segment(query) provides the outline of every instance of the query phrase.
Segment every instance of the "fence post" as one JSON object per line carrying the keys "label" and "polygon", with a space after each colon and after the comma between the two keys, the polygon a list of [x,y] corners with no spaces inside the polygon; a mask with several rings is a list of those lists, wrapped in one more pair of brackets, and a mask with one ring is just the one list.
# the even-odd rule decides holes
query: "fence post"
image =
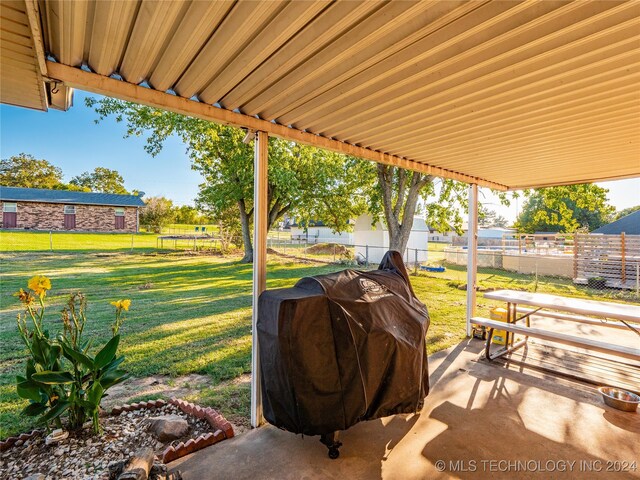
{"label": "fence post", "polygon": [[335,264],[336,260],[336,246],[334,243],[333,248],[333,261]]}
{"label": "fence post", "polygon": [[578,240],[579,236],[576,232],[574,235],[573,247],[574,253],[574,259],[573,266],[574,270],[573,275],[574,281],[578,276]]}
{"label": "fence post", "polygon": [[415,252],[415,257],[414,268],[416,275],[418,271],[418,250],[416,247]]}
{"label": "fence post", "polygon": [[53,252],[53,246],[52,235],[52,231],[48,232],[50,233],[49,237],[50,243],[50,251]]}
{"label": "fence post", "polygon": [[522,235],[519,235],[518,238],[518,254],[521,255],[522,253]]}
{"label": "fence post", "polygon": [[365,246],[365,267],[367,267],[368,269],[369,263],[369,248],[368,244],[366,245]]}
{"label": "fence post", "polygon": [[621,240],[621,280],[622,284],[621,287],[623,288],[625,287],[626,279],[626,262],[625,239],[625,232],[621,232],[621,236],[620,234]]}

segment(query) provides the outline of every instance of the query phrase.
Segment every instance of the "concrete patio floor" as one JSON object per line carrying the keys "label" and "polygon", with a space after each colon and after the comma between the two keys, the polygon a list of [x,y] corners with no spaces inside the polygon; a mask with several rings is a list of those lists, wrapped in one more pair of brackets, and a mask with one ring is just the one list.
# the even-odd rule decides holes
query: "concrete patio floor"
{"label": "concrete patio floor", "polygon": [[640,414],[620,412],[604,405],[594,387],[546,375],[524,367],[504,367],[477,360],[485,342],[470,340],[429,357],[431,391],[419,415],[401,415],[359,424],[341,434],[341,456],[336,460],[329,460],[325,447],[314,437],[300,437],[267,425],[173,462],[169,468],[181,470],[185,480],[227,479],[369,479],[486,478],[490,475],[502,478],[640,478]]}

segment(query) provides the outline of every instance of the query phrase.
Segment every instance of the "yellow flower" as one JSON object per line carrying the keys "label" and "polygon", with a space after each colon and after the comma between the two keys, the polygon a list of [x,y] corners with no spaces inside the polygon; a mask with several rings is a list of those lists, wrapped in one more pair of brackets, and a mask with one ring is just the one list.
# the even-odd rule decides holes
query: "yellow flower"
{"label": "yellow flower", "polygon": [[51,289],[51,281],[45,276],[37,275],[33,277],[28,281],[28,287],[41,297],[46,296],[46,291]]}
{"label": "yellow flower", "polygon": [[122,310],[128,311],[131,303],[131,299],[122,299],[124,300],[119,300],[110,302],[111,305],[115,306],[117,310],[124,309]]}

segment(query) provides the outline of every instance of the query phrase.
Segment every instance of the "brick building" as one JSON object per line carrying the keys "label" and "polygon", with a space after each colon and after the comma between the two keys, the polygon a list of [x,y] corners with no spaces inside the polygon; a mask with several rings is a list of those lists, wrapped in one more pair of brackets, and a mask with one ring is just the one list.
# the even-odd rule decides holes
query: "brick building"
{"label": "brick building", "polygon": [[104,232],[137,232],[139,227],[138,210],[145,205],[141,197],[134,195],[127,195],[27,188],[7,187],[1,186],[0,191],[0,200],[2,204],[2,221],[1,228],[8,229],[56,230]]}

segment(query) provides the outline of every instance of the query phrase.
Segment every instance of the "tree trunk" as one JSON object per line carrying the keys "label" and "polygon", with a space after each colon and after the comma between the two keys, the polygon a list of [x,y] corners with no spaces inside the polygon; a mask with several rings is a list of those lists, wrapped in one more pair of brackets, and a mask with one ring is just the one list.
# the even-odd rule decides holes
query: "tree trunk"
{"label": "tree trunk", "polygon": [[[250,227],[251,223],[251,219],[254,213],[254,209],[247,212],[245,203],[243,198],[243,200],[238,201],[242,230],[242,234],[245,254],[240,263],[253,263],[253,257],[252,232]],[[269,207],[267,222],[267,233],[281,216],[291,209],[291,203],[283,206],[278,199]],[[269,196],[268,200],[271,205],[271,199]]]}
{"label": "tree trunk", "polygon": [[417,172],[411,172],[395,167],[378,164],[378,182],[381,190],[383,209],[389,235],[389,249],[398,251],[403,257],[413,225],[417,204],[421,191],[428,183],[432,181],[433,177],[428,175],[423,175]]}
{"label": "tree trunk", "polygon": [[240,216],[244,249],[244,256],[241,260],[241,263],[253,263],[253,248],[251,235],[250,220],[250,213],[247,212],[246,207],[244,200],[239,200],[238,204],[240,212]]}

